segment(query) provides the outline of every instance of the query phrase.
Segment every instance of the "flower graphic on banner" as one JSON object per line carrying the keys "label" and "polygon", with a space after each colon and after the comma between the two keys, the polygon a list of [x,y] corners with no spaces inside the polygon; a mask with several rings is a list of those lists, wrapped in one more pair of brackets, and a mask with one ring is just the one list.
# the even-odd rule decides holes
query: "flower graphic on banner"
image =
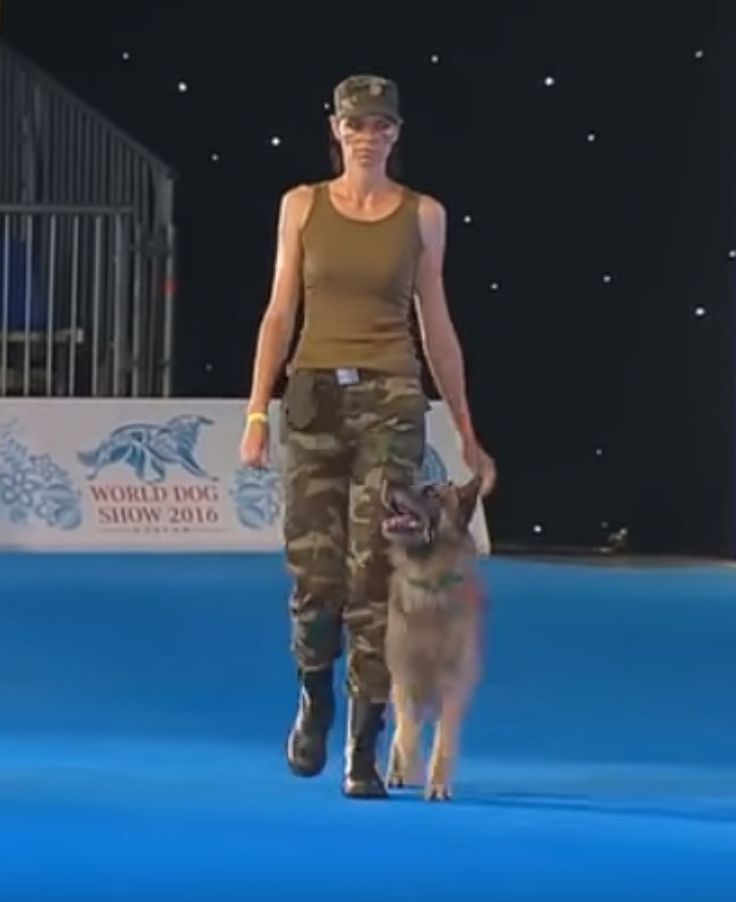
{"label": "flower graphic on banner", "polygon": [[270,469],[240,468],[235,473],[230,496],[234,499],[236,514],[241,524],[250,529],[261,529],[274,525],[281,511],[282,487],[279,473]]}
{"label": "flower graphic on banner", "polygon": [[8,426],[0,428],[0,507],[12,523],[26,525],[36,519],[53,528],[68,530],[77,528],[82,522],[80,493],[75,490],[69,474],[53,461],[49,455],[35,455],[11,434]]}
{"label": "flower graphic on banner", "polygon": [[136,423],[124,425],[114,430],[92,450],[79,452],[77,456],[80,462],[90,469],[88,480],[94,480],[103,469],[117,463],[124,463],[131,467],[139,480],[148,484],[160,483],[165,479],[167,466],[178,465],[193,476],[214,481],[218,478],[210,475],[194,459],[194,451],[202,425],[213,425],[212,419],[199,415],[179,415],[162,425],[147,423]]}
{"label": "flower graphic on banner", "polygon": [[429,483],[443,483],[448,481],[448,471],[446,466],[440,455],[431,445],[427,444],[424,458],[422,466],[421,477],[422,481]]}

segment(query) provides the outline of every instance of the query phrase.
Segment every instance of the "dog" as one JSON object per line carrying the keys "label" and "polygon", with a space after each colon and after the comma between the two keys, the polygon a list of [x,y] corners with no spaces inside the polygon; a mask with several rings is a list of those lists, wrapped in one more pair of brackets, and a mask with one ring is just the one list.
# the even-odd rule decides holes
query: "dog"
{"label": "dog", "polygon": [[[392,566],[388,606],[386,659],[392,683],[391,698],[395,724],[391,740],[386,780],[388,787],[424,786],[424,798],[434,801],[449,801],[462,723],[481,673],[482,592],[477,569],[477,550],[469,528],[478,501],[480,481],[476,476],[464,485],[385,486],[384,497],[387,513],[381,524]],[[432,754],[424,774],[420,747],[421,731],[428,722],[434,723]]]}

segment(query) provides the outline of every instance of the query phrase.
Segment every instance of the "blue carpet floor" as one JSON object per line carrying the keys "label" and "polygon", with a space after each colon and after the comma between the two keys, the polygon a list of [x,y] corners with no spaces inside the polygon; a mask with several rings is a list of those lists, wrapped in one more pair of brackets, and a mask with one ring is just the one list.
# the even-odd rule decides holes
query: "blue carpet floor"
{"label": "blue carpet floor", "polygon": [[486,676],[466,725],[455,800],[447,805],[429,805],[409,791],[386,803],[350,803],[339,795],[343,717],[336,724],[330,765],[319,779],[303,782],[290,776],[283,761],[283,743],[296,701],[285,602],[289,585],[278,556],[5,556],[0,557],[0,894],[1,902],[130,902],[207,902],[278,899],[468,900],[733,902],[736,897],[736,569],[724,566],[626,566],[495,559],[484,566],[492,596]]}

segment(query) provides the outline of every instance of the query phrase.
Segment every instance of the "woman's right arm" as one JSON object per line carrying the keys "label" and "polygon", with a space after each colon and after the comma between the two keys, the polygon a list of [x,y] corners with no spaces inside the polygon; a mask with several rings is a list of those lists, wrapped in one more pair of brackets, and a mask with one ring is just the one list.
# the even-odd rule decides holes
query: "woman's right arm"
{"label": "woman's right arm", "polygon": [[301,234],[312,200],[312,189],[305,184],[289,190],[283,196],[280,205],[275,262],[270,299],[260,325],[253,370],[248,413],[266,413],[273,389],[284,364],[291,342],[301,290]]}

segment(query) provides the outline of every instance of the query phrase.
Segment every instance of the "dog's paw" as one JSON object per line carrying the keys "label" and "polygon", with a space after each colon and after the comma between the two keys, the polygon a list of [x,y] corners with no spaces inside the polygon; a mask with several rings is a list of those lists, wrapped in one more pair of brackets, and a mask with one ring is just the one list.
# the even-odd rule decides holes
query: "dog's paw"
{"label": "dog's paw", "polygon": [[398,789],[404,789],[421,788],[422,784],[422,777],[410,774],[406,774],[402,771],[392,771],[387,774],[386,781],[388,787]]}
{"label": "dog's paw", "polygon": [[424,777],[421,758],[417,752],[405,757],[398,748],[394,748],[390,757],[386,778],[387,785],[392,788],[421,788],[424,782]]}
{"label": "dog's paw", "polygon": [[425,799],[432,802],[439,801],[450,801],[452,796],[450,787],[444,784],[429,784],[425,789]]}

